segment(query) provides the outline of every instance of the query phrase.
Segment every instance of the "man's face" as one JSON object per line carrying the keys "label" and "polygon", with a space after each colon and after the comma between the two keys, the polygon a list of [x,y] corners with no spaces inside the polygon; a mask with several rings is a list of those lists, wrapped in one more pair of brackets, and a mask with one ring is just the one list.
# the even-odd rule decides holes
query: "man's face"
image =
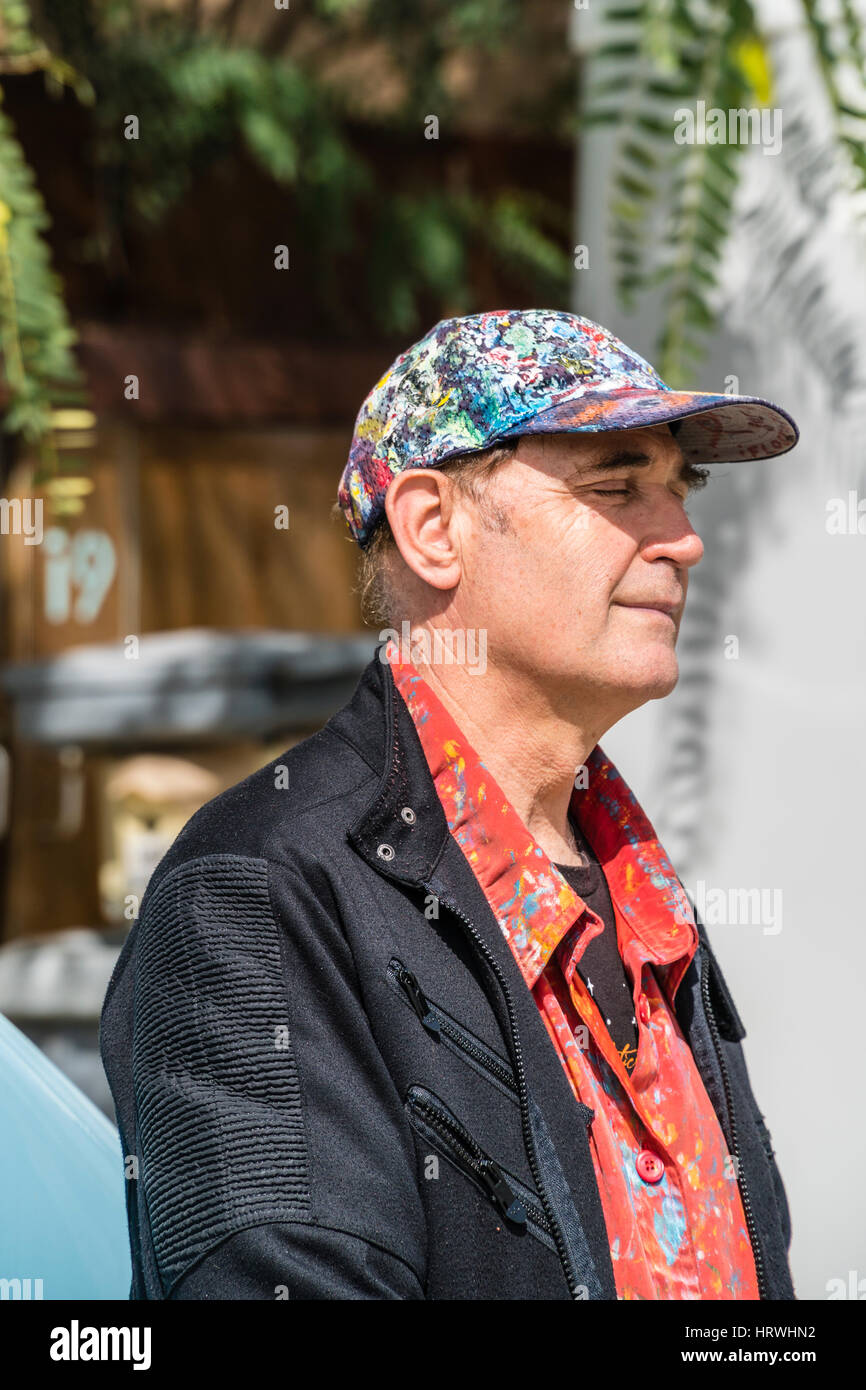
{"label": "man's face", "polygon": [[511,460],[495,470],[484,493],[495,524],[482,524],[476,510],[460,517],[462,580],[457,604],[463,624],[487,628],[488,661],[542,677],[552,696],[557,685],[566,696],[579,687],[616,715],[671,692],[679,675],[675,645],[685,601],[689,568],[700,561],[704,549],[686,514],[685,505],[690,489],[689,471],[667,424],[630,430],[526,437]]}

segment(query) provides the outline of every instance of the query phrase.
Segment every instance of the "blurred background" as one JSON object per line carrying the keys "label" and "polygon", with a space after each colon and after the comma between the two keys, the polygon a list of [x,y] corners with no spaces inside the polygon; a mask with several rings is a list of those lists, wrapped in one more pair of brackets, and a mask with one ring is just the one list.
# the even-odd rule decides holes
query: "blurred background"
{"label": "blurred background", "polygon": [[677,691],[619,724],[603,743],[639,796],[706,923],[747,1028],[746,1057],[793,1208],[793,1273],[800,1298],[866,1297],[866,1247],[857,984],[866,956],[860,886],[863,830],[866,531],[866,11],[861,3],[585,0],[412,0],[0,0],[0,1012],[103,1114],[108,1135],[115,1115],[97,1050],[98,1019],[108,979],[153,868],[194,809],[320,726],[349,696],[379,637],[361,623],[354,589],[356,548],[330,512],[360,402],[397,354],[445,316],[508,307],[568,308],[604,324],[650,360],[670,386],[769,396],[796,417],[802,438],[794,453],[764,464],[718,466],[691,511],[707,552],[691,583]]}

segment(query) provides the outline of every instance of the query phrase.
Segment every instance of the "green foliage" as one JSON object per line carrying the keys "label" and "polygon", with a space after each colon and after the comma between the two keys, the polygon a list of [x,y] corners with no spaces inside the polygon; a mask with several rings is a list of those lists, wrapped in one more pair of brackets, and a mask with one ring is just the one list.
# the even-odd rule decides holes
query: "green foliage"
{"label": "green foliage", "polygon": [[[841,13],[833,20],[823,19],[815,0],[803,0],[805,19],[813,38],[817,57],[826,92],[834,117],[838,142],[848,157],[853,174],[852,187],[866,188],[866,65],[866,26],[850,0],[840,0]],[[847,100],[843,89],[846,85],[857,89],[861,105],[855,107]]]}
{"label": "green foliage", "polygon": [[[570,259],[561,249],[568,235],[567,219],[542,199],[504,193],[487,202],[467,192],[446,197],[439,192],[412,196],[401,193],[387,195],[377,203],[378,224],[371,239],[370,287],[377,303],[378,321],[392,334],[410,332],[417,323],[415,290],[431,294],[443,307],[443,313],[473,312],[488,306],[478,303],[471,267],[471,253],[494,258],[502,265],[519,271],[531,266],[539,296],[547,303],[562,299],[562,288],[570,278]],[[394,274],[394,262],[401,264],[401,274]]]}
{"label": "green foliage", "polygon": [[744,44],[760,45],[750,5],[744,0],[698,15],[690,0],[671,0],[662,10],[650,3],[608,11],[611,37],[600,49],[601,80],[587,95],[584,124],[614,124],[618,138],[611,166],[610,240],[617,293],[625,307],[633,309],[638,295],[652,286],[663,286],[664,315],[658,349],[660,375],[672,384],[684,373],[687,363],[702,354],[701,338],[715,323],[710,301],[717,283],[716,269],[729,228],[736,177],[737,147],[729,144],[677,144],[673,135],[680,111],[694,108],[698,97],[725,111],[756,104],[754,82],[741,58]]}
{"label": "green foliage", "polygon": [[[597,52],[601,77],[587,94],[580,125],[613,125],[617,135],[610,176],[609,231],[617,293],[623,306],[633,310],[637,297],[653,286],[661,287],[663,319],[658,342],[658,363],[661,376],[673,385],[686,377],[691,362],[705,355],[705,339],[714,326],[718,266],[730,228],[741,148],[737,143],[675,143],[676,112],[681,108],[695,110],[698,99],[724,112],[773,106],[771,55],[749,0],[644,0],[639,4],[606,9],[607,37]],[[837,124],[838,147],[847,153],[855,187],[866,188],[865,114],[841,97],[843,79],[853,74],[858,91],[866,81],[863,24],[850,0],[840,0],[841,14],[834,26],[819,16],[816,0],[803,0],[804,10]]]}
{"label": "green foliage", "polygon": [[[238,38],[243,17],[262,25],[261,5],[234,2],[205,24],[190,6],[166,10],[129,0],[44,0],[40,8],[45,35],[96,91],[94,159],[101,175],[109,234],[118,239],[129,220],[156,225],[187,195],[198,173],[229,161],[239,142],[270,179],[292,191],[299,229],[313,262],[314,288],[326,323],[336,331],[351,331],[357,319],[383,332],[410,329],[421,321],[423,298],[432,292],[456,306],[468,300],[465,259],[479,249],[523,274],[528,283],[564,302],[569,296],[569,260],[545,230],[546,210],[538,218],[538,201],[517,188],[508,191],[509,220],[499,208],[494,220],[507,237],[503,244],[490,235],[488,222],[461,190],[443,188],[432,196],[422,168],[415,184],[396,197],[386,175],[360,152],[355,93],[318,70],[322,55],[375,41],[405,90],[386,115],[363,117],[391,130],[399,143],[410,133],[421,146],[424,117],[434,112],[445,125],[453,108],[443,76],[444,66],[460,48],[484,53],[521,40],[523,12],[516,0],[465,0],[444,8],[435,0],[317,0],[304,15],[314,57],[301,61],[288,52],[295,17],[292,11],[277,11],[255,46]],[[337,289],[357,253],[357,227],[370,228],[364,281],[352,284],[352,303]],[[129,115],[137,117],[136,139],[122,138]],[[102,240],[90,253],[103,259],[111,250]],[[456,236],[470,239],[463,248],[453,245]]]}
{"label": "green foliage", "polygon": [[[421,140],[424,116],[433,111],[445,122],[450,109],[443,67],[460,48],[492,53],[506,41],[519,43],[523,12],[517,0],[463,0],[444,8],[433,0],[313,0],[302,14],[264,8],[254,0],[228,0],[217,16],[194,3],[169,7],[122,0],[0,0],[0,63],[7,74],[43,69],[50,92],[68,84],[92,109],[93,145],[87,156],[95,170],[101,206],[100,229],[84,253],[103,261],[122,249],[124,231],[134,224],[155,227],[188,195],[199,173],[228,167],[240,144],[273,182],[292,190],[299,235],[311,252],[313,290],[324,322],[336,331],[408,332],[418,325],[425,295],[459,312],[472,301],[472,255],[484,254],[522,273],[549,300],[567,300],[570,264],[562,249],[567,233],[550,209],[515,187],[490,206],[460,189],[431,191],[421,177],[416,188],[395,189],[358,149],[354,95],[286,52],[298,19],[318,26],[318,53],[357,41],[382,43],[404,87],[401,103],[377,120],[400,137],[411,131]],[[10,212],[0,284],[0,343],[9,402],[4,426],[40,448],[48,473],[57,469],[51,434],[52,406],[78,399],[79,376],[70,349],[74,339],[42,234],[49,221],[11,127],[0,123],[0,193]],[[357,228],[368,229],[364,282],[345,295],[347,271],[357,253]],[[125,138],[131,115],[137,120],[136,138]]]}
{"label": "green foliage", "polygon": [[[55,429],[57,407],[80,407],[87,401],[83,378],[71,349],[77,338],[67,315],[60,279],[52,269],[44,231],[51,222],[9,117],[0,106],[0,345],[7,402],[2,421],[3,432],[22,439],[38,458],[36,483],[59,476],[60,470]],[[68,65],[38,42],[31,31],[29,6],[21,0],[0,4],[3,54],[7,71],[30,71],[41,68],[50,87],[56,91],[70,81],[83,102],[91,96],[88,86],[72,72]],[[75,503],[59,501],[56,514],[75,509]]]}
{"label": "green foliage", "polygon": [[[424,119],[435,112],[445,130],[460,106],[450,95],[449,66],[465,52],[492,57],[505,47],[533,62],[532,10],[514,0],[310,0],[285,12],[253,0],[227,0],[218,11],[192,0],[170,6],[129,0],[0,0],[0,72],[43,70],[50,92],[68,86],[91,107],[93,147],[89,154],[101,202],[100,232],[89,252],[100,259],[122,250],[125,229],[158,225],[187,195],[206,170],[229,170],[240,146],[273,182],[291,192],[299,236],[310,250],[310,283],[323,323],[336,332],[411,333],[436,303],[444,313],[473,311],[478,258],[521,277],[544,304],[568,303],[571,277],[569,222],[560,211],[516,185],[487,201],[465,186],[429,185],[421,156],[418,175],[393,188],[389,173],[364,154],[363,130],[374,124],[392,134],[395,151],[410,136],[421,144]],[[618,295],[626,307],[654,285],[662,292],[660,371],[674,384],[713,327],[718,264],[729,231],[740,151],[734,144],[675,144],[673,112],[701,100],[724,111],[772,103],[772,75],[768,48],[749,0],[620,0],[604,9],[608,37],[598,54],[600,74],[581,115],[580,125],[611,124],[617,131],[609,194],[609,229]],[[11,126],[0,119],[0,197],[9,211],[0,270],[0,345],[10,402],[5,425],[50,453],[51,402],[78,397],[71,331],[43,239],[47,216]],[[841,0],[832,24],[814,0],[802,3],[837,124],[838,141],[861,188],[866,180],[861,111],[848,94],[851,78],[860,92],[866,79],[866,43],[855,0]],[[328,69],[333,57],[371,48],[392,92],[379,111]],[[572,89],[560,74],[531,110],[517,89],[510,104],[541,132],[573,126]],[[360,236],[365,248],[363,276],[350,280]],[[137,119],[136,139],[124,138],[131,115]]]}
{"label": "green foliage", "polygon": [[50,221],[7,114],[0,108],[0,331],[0,339],[9,403],[2,422],[4,431],[20,436],[40,451],[43,463],[50,468],[56,464],[52,440],[52,406],[58,403],[71,404],[83,401],[82,378],[71,350],[76,337],[66,314],[59,278],[50,267],[50,258],[43,234]]}

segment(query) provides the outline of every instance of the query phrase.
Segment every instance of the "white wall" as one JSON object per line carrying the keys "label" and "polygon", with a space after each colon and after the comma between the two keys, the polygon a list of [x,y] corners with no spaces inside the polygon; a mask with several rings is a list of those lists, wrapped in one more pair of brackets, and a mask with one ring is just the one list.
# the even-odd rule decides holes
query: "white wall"
{"label": "white wall", "polygon": [[[793,1217],[792,1268],[799,1298],[827,1299],[829,1280],[866,1277],[866,1195],[861,1173],[866,1152],[858,992],[866,971],[866,922],[862,885],[866,854],[866,534],[828,535],[827,502],[852,490],[866,499],[866,254],[850,197],[835,195],[830,162],[822,152],[822,100],[801,39],[779,39],[777,103],[784,113],[783,151],[774,158],[748,150],[735,232],[726,254],[721,324],[708,359],[685,386],[722,391],[729,373],[738,376],[740,393],[765,395],[790,410],[803,432],[797,450],[774,461],[716,466],[710,486],[690,506],[694,523],[708,548],[695,573],[680,639],[682,677],[673,695],[632,715],[602,740],[657,828],[687,889],[722,888],[781,891],[781,930],[767,920],[707,927],[747,1030],[744,1047],[757,1099],[773,1136]],[[606,254],[606,176],[612,148],[610,131],[597,131],[583,140],[574,240],[590,247],[590,269],[576,274],[575,309],[610,328],[651,361],[659,317],[649,302],[631,319],[615,305]],[[813,284],[824,284],[821,302],[806,315],[802,294]],[[691,736],[700,753],[695,763],[679,757]],[[739,638],[738,659],[726,658],[724,638]],[[580,43],[590,33],[580,15]],[[791,249],[802,234],[800,257]]]}

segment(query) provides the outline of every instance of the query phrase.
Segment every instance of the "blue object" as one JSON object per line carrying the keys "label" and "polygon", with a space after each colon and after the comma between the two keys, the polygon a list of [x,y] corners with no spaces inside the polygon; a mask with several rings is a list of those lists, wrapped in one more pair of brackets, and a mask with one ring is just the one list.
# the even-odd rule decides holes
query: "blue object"
{"label": "blue object", "polygon": [[131,1264],[127,1229],[122,1155],[118,1131],[88,1098],[9,1020],[0,1014],[0,1282],[0,1298],[89,1299],[129,1299]]}

